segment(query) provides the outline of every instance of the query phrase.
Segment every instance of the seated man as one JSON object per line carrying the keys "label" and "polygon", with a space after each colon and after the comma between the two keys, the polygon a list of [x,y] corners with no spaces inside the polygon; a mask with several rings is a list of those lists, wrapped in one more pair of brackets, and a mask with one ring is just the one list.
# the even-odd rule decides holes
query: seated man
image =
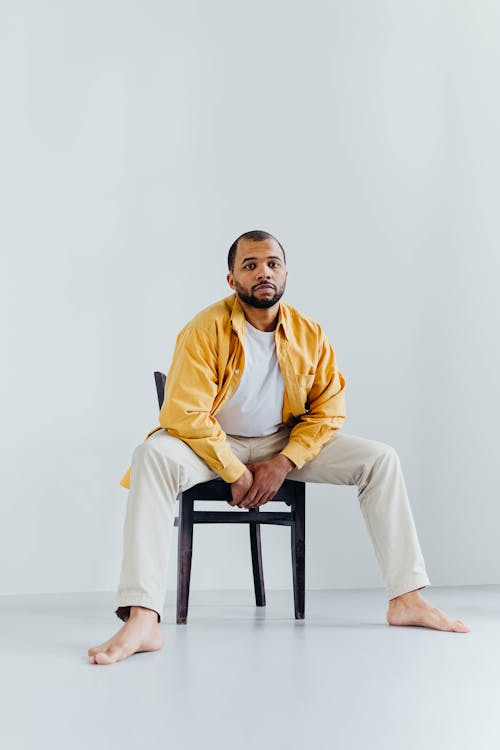
{"label": "seated man", "polygon": [[260,507],[273,497],[285,479],[358,486],[360,506],[384,577],[389,604],[386,618],[389,625],[413,625],[464,633],[470,630],[461,620],[454,620],[422,598],[418,591],[429,584],[397,453],[389,445],[340,432],[345,417],[343,376],[337,368],[334,351],[318,323],[281,301],[287,278],[285,253],[280,243],[267,232],[253,231],[241,235],[229,249],[227,280],[234,293],[197,314],[180,332],[166,383],[159,424],[134,451],[131,465],[120,483],[129,490],[125,522],[123,559],[115,613],[125,623],[109,641],[88,650],[90,663],[110,664],[139,651],[159,650],[164,643],[160,623],[166,587],[166,570],[178,492],[219,476],[231,485],[232,503],[241,508]]}

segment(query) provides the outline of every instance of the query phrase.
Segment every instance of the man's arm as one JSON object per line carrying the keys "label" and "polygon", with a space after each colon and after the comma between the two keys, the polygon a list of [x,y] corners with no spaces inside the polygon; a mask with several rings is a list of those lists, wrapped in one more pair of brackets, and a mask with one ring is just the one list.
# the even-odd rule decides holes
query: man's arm
{"label": "man's arm", "polygon": [[215,472],[227,482],[231,483],[240,478],[246,470],[245,466],[234,454],[223,430],[215,418],[210,414],[219,386],[218,360],[215,341],[203,330],[188,324],[180,333],[177,339],[171,367],[166,380],[164,399],[159,418],[160,426],[167,429],[169,433],[185,442]]}
{"label": "man's arm", "polygon": [[292,428],[289,441],[280,453],[287,457],[300,469],[307,462],[317,456],[324,444],[330,440],[336,431],[341,428],[345,419],[345,381],[343,375],[337,368],[334,350],[324,333],[321,330],[320,348],[319,355],[313,382],[307,397],[310,409],[300,417],[300,421]]}

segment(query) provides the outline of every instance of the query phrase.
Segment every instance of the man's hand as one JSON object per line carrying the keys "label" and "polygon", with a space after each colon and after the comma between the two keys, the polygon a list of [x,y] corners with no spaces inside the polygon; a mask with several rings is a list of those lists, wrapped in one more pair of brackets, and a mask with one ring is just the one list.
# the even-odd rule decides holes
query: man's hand
{"label": "man's hand", "polygon": [[286,476],[295,466],[292,461],[282,454],[279,454],[269,460],[251,464],[247,467],[253,475],[253,481],[250,486],[245,495],[241,496],[238,502],[234,502],[234,493],[232,505],[236,504],[240,507],[249,508],[262,505],[272,499],[282,484]]}
{"label": "man's hand", "polygon": [[253,474],[247,467],[244,472],[235,482],[231,483],[231,487],[232,501],[228,501],[231,506],[240,505],[241,501],[244,499],[251,487],[253,482]]}

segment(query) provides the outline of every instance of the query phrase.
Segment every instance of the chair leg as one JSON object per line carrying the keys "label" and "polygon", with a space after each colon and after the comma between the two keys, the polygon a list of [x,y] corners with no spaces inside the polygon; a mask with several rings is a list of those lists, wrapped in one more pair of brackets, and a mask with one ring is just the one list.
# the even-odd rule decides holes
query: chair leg
{"label": "chair leg", "polygon": [[178,567],[177,594],[177,624],[186,624],[187,620],[190,584],[193,539],[193,520],[194,500],[187,498],[181,494],[179,504]]}
{"label": "chair leg", "polygon": [[[260,524],[256,523],[250,523],[249,526],[251,551],[253,575],[255,596],[256,606],[265,606],[266,602],[262,560]],[[248,512],[254,514],[259,513],[259,508],[250,508]]]}
{"label": "chair leg", "polygon": [[296,497],[293,508],[293,521],[291,527],[291,541],[294,599],[295,619],[304,619],[305,607],[305,487],[299,487],[296,491]]}

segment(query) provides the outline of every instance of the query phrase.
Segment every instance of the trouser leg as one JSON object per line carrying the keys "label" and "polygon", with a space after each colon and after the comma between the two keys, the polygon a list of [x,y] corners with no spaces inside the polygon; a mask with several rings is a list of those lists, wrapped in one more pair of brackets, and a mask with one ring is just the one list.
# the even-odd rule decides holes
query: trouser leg
{"label": "trouser leg", "polygon": [[430,584],[416,530],[398,454],[392,447],[384,443],[347,434],[339,431],[322,449],[317,457],[309,462],[300,470],[294,470],[288,475],[290,479],[298,479],[308,482],[316,482],[358,486],[358,495],[360,506],[386,585],[386,592],[389,599]]}
{"label": "trouser leg", "polygon": [[[288,478],[313,483],[329,483],[339,485],[357,485],[360,506],[386,585],[386,592],[389,599],[430,584],[418,538],[398,454],[391,446],[381,442],[367,439],[338,431],[314,459],[305,464],[300,470],[295,469],[288,474]],[[272,436],[252,439],[252,461],[261,461],[270,458],[281,450],[288,440],[288,432],[281,431]]]}
{"label": "trouser leg", "polygon": [[123,534],[123,554],[120,580],[115,602],[115,612],[120,619],[126,621],[130,613],[130,606],[143,606],[156,611],[161,622],[166,586],[167,566],[170,553],[177,494],[195,484],[213,479],[217,476],[184,442],[170,435],[164,430],[158,430],[133,451],[131,476]]}

